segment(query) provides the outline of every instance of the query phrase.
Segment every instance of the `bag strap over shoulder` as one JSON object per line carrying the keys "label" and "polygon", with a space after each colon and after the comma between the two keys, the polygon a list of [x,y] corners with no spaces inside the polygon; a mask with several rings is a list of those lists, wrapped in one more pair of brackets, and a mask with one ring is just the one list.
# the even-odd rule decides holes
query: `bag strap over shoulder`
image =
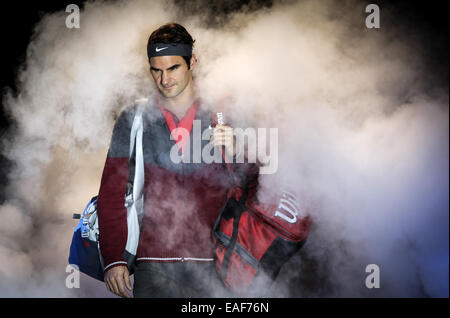
{"label": "bag strap over shoulder", "polygon": [[134,201],[135,199],[139,199],[143,192],[144,180],[144,170],[143,149],[142,145],[143,139],[143,121],[142,117],[143,109],[142,100],[139,100],[137,106],[130,134],[130,141],[129,158],[128,162],[129,170],[126,197],[126,206],[130,206]]}
{"label": "bag strap over shoulder", "polygon": [[129,170],[129,177],[127,187],[127,192],[125,196],[125,205],[127,209],[127,242],[124,253],[129,256],[129,260],[127,260],[129,267],[133,265],[139,242],[140,228],[142,223],[144,202],[143,190],[144,186],[144,169],[143,146],[143,108],[147,101],[146,99],[137,101],[136,111],[133,122],[130,134]]}

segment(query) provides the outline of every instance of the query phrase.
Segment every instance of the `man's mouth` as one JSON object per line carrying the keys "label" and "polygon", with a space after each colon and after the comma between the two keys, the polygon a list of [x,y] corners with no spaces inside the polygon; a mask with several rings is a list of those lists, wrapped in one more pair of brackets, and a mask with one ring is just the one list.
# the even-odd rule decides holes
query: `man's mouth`
{"label": "man's mouth", "polygon": [[170,84],[172,85],[163,86],[164,89],[167,90],[168,90],[174,87],[176,85],[174,84]]}

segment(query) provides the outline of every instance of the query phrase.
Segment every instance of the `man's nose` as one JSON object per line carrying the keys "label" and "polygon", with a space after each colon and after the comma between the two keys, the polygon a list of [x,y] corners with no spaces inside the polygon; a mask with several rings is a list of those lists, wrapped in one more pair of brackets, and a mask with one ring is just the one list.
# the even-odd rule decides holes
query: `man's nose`
{"label": "man's nose", "polygon": [[163,71],[162,73],[161,71],[161,84],[165,86],[166,85],[169,83],[169,77],[167,73]]}

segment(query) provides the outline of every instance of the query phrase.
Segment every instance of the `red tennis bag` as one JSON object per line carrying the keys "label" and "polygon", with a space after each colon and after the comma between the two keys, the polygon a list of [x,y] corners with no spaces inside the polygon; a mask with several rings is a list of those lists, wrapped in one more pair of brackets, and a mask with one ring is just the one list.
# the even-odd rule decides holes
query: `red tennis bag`
{"label": "red tennis bag", "polygon": [[[306,240],[310,225],[310,219],[304,211],[300,211],[298,203],[294,195],[287,192],[283,192],[273,200],[273,204],[263,204],[258,201],[256,193],[257,181],[249,190],[248,185],[242,186],[225,157],[225,151],[223,147],[222,154],[232,182],[234,186],[228,193],[227,199],[213,227],[213,235],[216,270],[226,287],[237,294],[245,296],[251,290],[258,287],[258,277],[268,278],[274,282],[283,264],[302,247]],[[212,126],[225,124],[224,111],[213,113]]]}
{"label": "red tennis bag", "polygon": [[299,209],[299,205],[294,195],[287,192],[282,192],[273,204],[261,204],[257,200],[251,201],[245,199],[239,187],[228,195],[228,201],[224,206],[214,226],[213,233],[215,244],[216,269],[226,287],[239,295],[246,296],[247,292],[257,287],[258,276],[263,276],[271,281],[275,280],[283,264],[302,247],[306,240],[311,222],[309,217]]}

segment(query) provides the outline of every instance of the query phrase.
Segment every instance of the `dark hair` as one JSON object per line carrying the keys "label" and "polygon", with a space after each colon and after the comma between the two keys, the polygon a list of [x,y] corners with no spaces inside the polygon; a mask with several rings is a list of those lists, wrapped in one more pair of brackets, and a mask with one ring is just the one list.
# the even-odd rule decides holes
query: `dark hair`
{"label": "dark hair", "polygon": [[[181,25],[177,23],[167,23],[156,30],[151,34],[148,41],[148,45],[152,44],[161,43],[167,44],[172,43],[188,44],[193,47],[195,41],[185,28]],[[190,61],[192,56],[183,56],[183,57],[187,64],[188,69],[190,69]]]}

